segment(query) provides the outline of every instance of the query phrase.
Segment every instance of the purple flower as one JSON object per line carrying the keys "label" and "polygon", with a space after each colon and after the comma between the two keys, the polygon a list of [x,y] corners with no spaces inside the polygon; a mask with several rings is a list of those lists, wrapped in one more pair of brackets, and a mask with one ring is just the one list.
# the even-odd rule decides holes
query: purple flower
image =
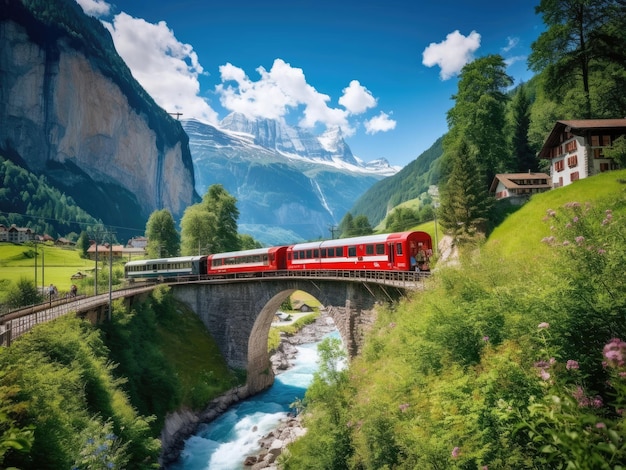
{"label": "purple flower", "polygon": [[564,240],[562,244],[563,246],[567,246],[571,243],[567,240],[566,240],[565,241]]}
{"label": "purple flower", "polygon": [[607,365],[611,367],[622,367],[625,363],[624,358],[626,354],[626,343],[618,338],[612,338],[610,342],[605,345],[603,349],[603,354],[606,359]]}
{"label": "purple flower", "polygon": [[545,322],[543,322],[538,325],[539,330],[540,329],[546,329],[550,327],[549,323]]}
{"label": "purple flower", "polygon": [[579,221],[579,217],[577,216],[572,219],[573,223],[577,223]]}
{"label": "purple flower", "polygon": [[566,364],[566,369],[570,370],[575,369],[579,369],[579,364],[577,361],[573,360],[568,360]]}
{"label": "purple flower", "polygon": [[547,381],[550,379],[550,373],[548,373],[545,369],[541,369],[540,372],[540,378],[541,376],[542,380]]}
{"label": "purple flower", "polygon": [[456,459],[460,454],[460,449],[457,445],[457,447],[454,447],[451,453],[452,457]]}
{"label": "purple flower", "polygon": [[482,340],[485,342],[488,342],[490,338],[488,337],[490,336],[483,336]]}
{"label": "purple flower", "polygon": [[579,245],[580,245],[584,242],[585,238],[582,236],[577,236],[575,239],[576,243]]}

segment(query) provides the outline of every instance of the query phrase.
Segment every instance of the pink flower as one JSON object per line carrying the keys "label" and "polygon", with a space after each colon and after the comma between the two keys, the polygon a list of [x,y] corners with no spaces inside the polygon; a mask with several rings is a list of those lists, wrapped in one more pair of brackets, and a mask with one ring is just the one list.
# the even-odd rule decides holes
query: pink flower
{"label": "pink flower", "polygon": [[457,447],[454,447],[451,453],[452,457],[456,459],[460,454],[460,449],[457,445]]}
{"label": "pink flower", "polygon": [[603,350],[603,354],[606,359],[607,365],[611,367],[622,367],[625,363],[624,358],[626,355],[626,343],[618,338],[613,338],[604,346]]}
{"label": "pink flower", "polygon": [[406,412],[410,405],[408,403],[404,403],[399,405],[399,409],[403,412]]}
{"label": "pink flower", "polygon": [[549,323],[545,322],[543,322],[538,325],[539,330],[540,329],[546,329],[550,327]]}
{"label": "pink flower", "polygon": [[599,423],[596,423],[596,428],[601,429],[607,428],[606,427],[605,423],[601,422],[597,422]]}
{"label": "pink flower", "polygon": [[490,338],[488,337],[490,336],[483,336],[483,338],[482,338],[484,342],[488,342]]}
{"label": "pink flower", "polygon": [[577,361],[573,360],[568,360],[566,364],[566,369],[570,370],[575,369],[579,369],[579,364]]}
{"label": "pink flower", "polygon": [[580,245],[584,242],[585,238],[582,236],[577,236],[575,239],[576,243],[579,245]]}
{"label": "pink flower", "polygon": [[541,369],[540,374],[541,378],[545,381],[548,381],[550,378],[550,373],[548,373],[545,369]]}

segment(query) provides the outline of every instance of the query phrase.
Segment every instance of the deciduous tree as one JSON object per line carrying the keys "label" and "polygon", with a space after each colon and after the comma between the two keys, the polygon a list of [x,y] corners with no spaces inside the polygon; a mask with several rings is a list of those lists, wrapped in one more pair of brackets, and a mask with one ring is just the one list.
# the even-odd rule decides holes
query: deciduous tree
{"label": "deciduous tree", "polygon": [[149,257],[154,258],[178,256],[180,249],[180,240],[172,214],[166,209],[153,211],[148,220],[146,226],[146,237],[148,238],[147,253]]}

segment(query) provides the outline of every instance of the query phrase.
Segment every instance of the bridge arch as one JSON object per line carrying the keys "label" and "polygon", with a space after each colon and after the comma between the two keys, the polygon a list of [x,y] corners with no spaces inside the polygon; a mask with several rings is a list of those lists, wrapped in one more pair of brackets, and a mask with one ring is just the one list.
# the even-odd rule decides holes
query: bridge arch
{"label": "bridge arch", "polygon": [[363,336],[374,320],[374,310],[377,304],[394,302],[406,293],[403,287],[392,287],[362,280],[334,280],[290,278],[286,279],[263,278],[218,282],[200,282],[172,285],[172,291],[175,297],[184,303],[196,313],[215,340],[228,365],[233,368],[246,370],[247,375],[246,390],[251,394],[268,388],[273,382],[274,376],[267,348],[269,332],[275,313],[283,302],[296,290],[302,290],[316,297],[334,320],[350,356],[355,356],[360,350]]}

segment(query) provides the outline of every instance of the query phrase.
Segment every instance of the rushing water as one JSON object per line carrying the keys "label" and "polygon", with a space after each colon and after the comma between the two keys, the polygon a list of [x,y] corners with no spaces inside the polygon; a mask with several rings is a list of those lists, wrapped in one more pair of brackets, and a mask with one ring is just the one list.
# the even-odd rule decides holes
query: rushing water
{"label": "rushing water", "polygon": [[[276,376],[275,381],[271,388],[232,407],[215,421],[201,426],[196,434],[187,439],[179,461],[170,467],[170,470],[242,470],[246,456],[257,454],[261,449],[257,441],[277,427],[281,419],[286,417],[290,410],[289,406],[298,398],[302,398],[312,379],[313,374],[317,368],[317,342],[297,346],[298,352],[292,368]],[[338,333],[334,332],[327,336],[339,337]]]}

